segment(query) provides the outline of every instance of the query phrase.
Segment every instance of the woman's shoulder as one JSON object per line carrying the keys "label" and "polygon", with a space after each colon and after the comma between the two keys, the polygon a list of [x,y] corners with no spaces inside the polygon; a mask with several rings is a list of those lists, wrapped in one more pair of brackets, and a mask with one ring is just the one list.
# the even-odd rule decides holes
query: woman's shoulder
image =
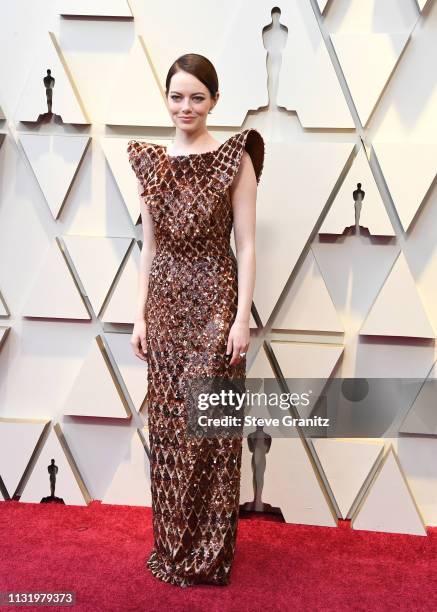
{"label": "woman's shoulder", "polygon": [[235,140],[244,144],[245,144],[248,139],[256,139],[263,142],[263,138],[260,132],[255,128],[247,128],[239,132],[234,133],[230,138],[230,140]]}
{"label": "woman's shoulder", "polygon": [[146,141],[131,139],[127,143],[127,153],[131,156],[136,156],[142,154],[149,154],[156,151],[158,145]]}
{"label": "woman's shoulder", "polygon": [[241,159],[245,151],[249,154],[253,164],[257,181],[258,183],[263,169],[265,152],[265,146],[263,138],[259,131],[253,128],[248,128],[240,132],[235,133],[224,142],[222,146],[224,156],[227,160],[229,164],[229,172],[232,179],[235,175],[241,162]]}
{"label": "woman's shoulder", "polygon": [[157,162],[162,155],[162,146],[151,142],[134,139],[132,139],[127,142],[127,152],[130,164],[136,172],[141,168],[143,174],[147,169],[150,173],[156,165]]}
{"label": "woman's shoulder", "polygon": [[127,143],[127,151],[129,162],[137,177],[144,184],[148,182],[152,176],[156,167],[157,160],[162,153],[158,145],[145,141],[134,139],[130,139]]}

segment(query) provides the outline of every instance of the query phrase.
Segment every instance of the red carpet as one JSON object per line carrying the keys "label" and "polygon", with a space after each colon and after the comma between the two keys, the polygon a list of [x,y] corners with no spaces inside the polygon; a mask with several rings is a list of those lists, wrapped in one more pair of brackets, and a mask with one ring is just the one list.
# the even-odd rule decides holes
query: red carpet
{"label": "red carpet", "polygon": [[[145,561],[152,544],[151,510],[137,507],[106,505],[94,501],[88,508],[23,503],[9,501],[0,504],[0,521],[2,529],[0,572],[0,591],[76,591],[76,611],[203,611],[242,611],[387,610],[437,610],[437,528],[428,528],[429,537],[410,536],[353,531],[345,521],[337,529],[286,524],[263,517],[240,518],[236,555],[229,587],[200,586],[183,589],[157,581],[145,568]],[[69,610],[65,607],[8,606],[3,610]]]}

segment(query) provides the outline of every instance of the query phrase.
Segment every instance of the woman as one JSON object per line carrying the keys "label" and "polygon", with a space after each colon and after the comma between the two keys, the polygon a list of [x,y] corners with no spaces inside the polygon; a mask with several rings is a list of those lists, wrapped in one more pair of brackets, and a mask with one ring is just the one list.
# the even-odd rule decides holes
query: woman
{"label": "woman", "polygon": [[[246,354],[249,344],[249,321],[255,278],[255,215],[256,191],[264,160],[264,142],[257,130],[249,129],[235,134],[220,144],[208,132],[205,120],[219,99],[217,74],[212,64],[202,55],[188,54],[177,59],[169,70],[166,81],[166,101],[177,132],[171,148],[133,139],[128,144],[129,160],[138,179],[144,240],[141,255],[138,310],[131,341],[135,355],[148,361],[148,415],[154,544],[147,566],[158,579],[180,586],[199,584],[227,585],[234,555],[238,519],[242,436],[194,439],[186,434],[187,414],[186,383],[189,378],[223,377],[244,379],[246,372]],[[234,224],[237,263],[230,247],[231,224]]]}

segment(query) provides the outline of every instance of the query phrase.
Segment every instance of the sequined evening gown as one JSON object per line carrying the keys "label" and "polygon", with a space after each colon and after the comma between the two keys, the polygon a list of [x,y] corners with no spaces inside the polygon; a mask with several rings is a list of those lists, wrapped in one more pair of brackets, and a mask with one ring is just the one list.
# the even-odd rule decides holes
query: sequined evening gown
{"label": "sequined evening gown", "polygon": [[166,582],[182,586],[197,584],[228,584],[235,551],[239,505],[242,437],[194,439],[184,435],[187,413],[182,384],[186,376],[235,378],[246,379],[246,359],[231,367],[225,354],[229,332],[237,311],[237,265],[230,246],[233,217],[229,188],[238,170],[244,149],[250,154],[258,183],[264,164],[264,141],[257,130],[247,129],[231,136],[215,150],[202,153],[168,156],[165,146],[136,140],[129,140],[127,150],[132,167],[143,188],[142,194],[154,222],[156,253],[151,265],[146,306],[148,382],[148,416],[154,546],[146,565],[156,577]]}

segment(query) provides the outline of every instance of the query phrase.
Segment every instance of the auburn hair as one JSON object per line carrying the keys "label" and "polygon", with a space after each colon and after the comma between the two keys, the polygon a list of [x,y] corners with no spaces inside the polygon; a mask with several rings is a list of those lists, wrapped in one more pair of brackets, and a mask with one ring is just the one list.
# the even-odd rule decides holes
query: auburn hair
{"label": "auburn hair", "polygon": [[169,70],[166,79],[166,96],[168,96],[170,83],[172,76],[181,70],[191,74],[204,84],[209,91],[212,98],[215,98],[219,86],[217,73],[212,63],[205,57],[201,55],[193,53],[185,54],[174,61]]}

